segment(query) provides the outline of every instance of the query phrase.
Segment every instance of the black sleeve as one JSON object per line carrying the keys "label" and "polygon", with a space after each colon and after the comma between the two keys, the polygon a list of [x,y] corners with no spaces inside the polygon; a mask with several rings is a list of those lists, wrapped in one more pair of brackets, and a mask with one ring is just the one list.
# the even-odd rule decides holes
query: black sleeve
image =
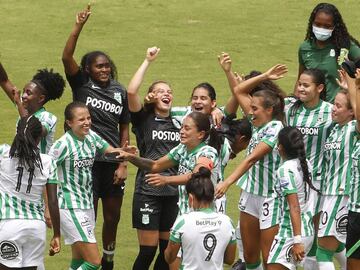
{"label": "black sleeve", "polygon": [[75,94],[75,92],[85,83],[85,79],[83,74],[80,69],[79,69],[77,73],[74,75],[73,76],[66,74],[67,81],[68,81],[71,87],[74,96]]}
{"label": "black sleeve", "polygon": [[146,111],[145,113],[143,106],[140,111],[136,112],[130,112],[131,118],[131,122],[134,127],[137,127],[143,123],[146,116]]}
{"label": "black sleeve", "polygon": [[128,124],[130,121],[130,114],[129,110],[127,94],[126,90],[124,90],[123,93],[123,108],[120,119],[119,120],[119,124]]}

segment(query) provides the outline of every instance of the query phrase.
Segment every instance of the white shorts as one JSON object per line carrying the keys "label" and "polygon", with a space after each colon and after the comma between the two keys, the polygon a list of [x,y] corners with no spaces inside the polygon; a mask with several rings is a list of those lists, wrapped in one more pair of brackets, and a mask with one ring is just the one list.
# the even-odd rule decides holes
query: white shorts
{"label": "white shorts", "polygon": [[322,200],[321,201],[322,209],[321,217],[319,221],[318,237],[330,236],[334,236],[339,242],[345,243],[346,241],[347,230],[348,216],[347,201],[348,203],[348,196],[340,196],[324,195],[326,196],[321,196]]}
{"label": "white shorts", "polygon": [[226,214],[226,195],[224,194],[221,198],[217,199],[215,199],[214,204],[216,211],[216,212],[224,214]]}
{"label": "white shorts", "polygon": [[96,243],[94,228],[95,230],[95,216],[94,209],[60,209],[60,222],[61,234],[63,235],[65,244],[70,245],[76,242]]}
{"label": "white shorts", "polygon": [[15,268],[36,267],[43,264],[46,239],[46,226],[44,221],[40,220],[30,220],[11,219],[7,220],[0,220],[0,263],[10,268]]}
{"label": "white shorts", "polygon": [[277,198],[269,197],[264,197],[252,194],[247,192],[243,190],[241,194],[238,207],[240,211],[247,213],[259,219],[259,224],[261,230],[267,229],[278,224],[279,212],[279,201]]}
{"label": "white shorts", "polygon": [[[291,249],[293,245],[293,238],[280,238],[277,234],[273,241],[270,251],[267,263],[269,264],[274,263],[280,264],[291,270],[296,270],[296,266],[301,266],[302,262],[298,262],[294,260],[292,254]],[[314,236],[310,236],[306,237],[301,237],[304,244],[305,254],[307,254],[311,248],[312,244],[313,244]]]}

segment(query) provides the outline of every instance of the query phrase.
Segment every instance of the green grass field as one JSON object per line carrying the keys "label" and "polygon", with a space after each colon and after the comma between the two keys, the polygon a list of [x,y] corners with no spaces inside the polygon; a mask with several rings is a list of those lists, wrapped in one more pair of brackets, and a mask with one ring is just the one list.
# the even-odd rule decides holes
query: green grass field
{"label": "green grass field", "polygon": [[[147,46],[157,46],[161,48],[160,55],[146,76],[145,86],[156,79],[164,79],[170,82],[174,91],[175,105],[187,105],[192,88],[200,82],[207,81],[214,85],[218,94],[218,104],[223,105],[229,95],[226,79],[217,62],[217,55],[224,50],[231,54],[234,70],[245,74],[254,69],[264,71],[273,64],[282,63],[288,65],[289,74],[278,83],[288,92],[292,91],[297,74],[297,50],[300,43],[304,38],[310,12],[319,1],[288,1],[262,0],[254,1],[232,0],[223,1],[207,0],[148,0],[120,0],[116,1],[104,0],[93,0],[92,14],[79,40],[76,56],[78,60],[86,52],[97,49],[106,51],[117,64],[120,82],[127,85],[132,75],[143,60]],[[72,0],[51,1],[39,0],[0,0],[0,7],[0,60],[7,70],[12,81],[21,89],[38,68],[51,67],[63,74],[61,59],[62,49],[74,23],[76,12],[85,7],[88,1]],[[131,224],[131,206],[135,169],[131,165],[122,211],[122,218],[119,227],[116,254],[116,269],[130,269],[137,253],[137,240],[136,233]],[[0,105],[3,116],[1,121],[0,136],[0,143],[11,143],[14,134],[17,111],[2,92],[0,96]],[[347,24],[349,32],[356,38],[360,38],[359,32],[360,19],[358,15],[359,5],[358,0],[332,1],[340,10]],[[62,133],[63,109],[71,100],[71,93],[68,86],[61,100],[47,104],[46,109],[58,116],[57,139]],[[67,269],[70,261],[71,253],[68,247],[63,246],[61,254],[51,258],[46,256],[46,269]],[[229,193],[228,213],[235,221],[238,217],[237,203],[239,190],[234,187]],[[228,173],[241,159],[237,159],[228,166]],[[101,217],[96,231],[100,242]]]}

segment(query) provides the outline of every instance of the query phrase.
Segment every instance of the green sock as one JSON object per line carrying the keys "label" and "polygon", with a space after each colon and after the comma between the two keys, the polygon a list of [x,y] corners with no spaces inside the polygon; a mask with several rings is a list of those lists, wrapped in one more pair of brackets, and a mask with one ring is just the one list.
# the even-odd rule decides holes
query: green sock
{"label": "green sock", "polygon": [[100,265],[95,265],[88,262],[84,261],[79,268],[76,269],[79,270],[98,270],[100,267]]}
{"label": "green sock", "polygon": [[82,259],[72,259],[71,262],[69,270],[75,270],[77,269],[83,264],[84,260]]}
{"label": "green sock", "polygon": [[318,262],[332,262],[334,254],[334,252],[321,247],[322,246],[318,246],[316,253],[316,258]]}

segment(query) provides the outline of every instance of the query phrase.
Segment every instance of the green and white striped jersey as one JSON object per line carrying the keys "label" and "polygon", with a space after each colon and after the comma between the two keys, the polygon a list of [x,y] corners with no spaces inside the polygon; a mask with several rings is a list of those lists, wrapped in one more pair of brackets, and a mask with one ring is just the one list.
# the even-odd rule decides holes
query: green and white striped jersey
{"label": "green and white striped jersey", "polygon": [[[293,159],[291,160],[287,160],[278,168],[275,189],[280,201],[280,210],[281,210],[278,235],[283,238],[293,237],[293,229],[290,215],[290,211],[286,196],[290,194],[296,193],[297,195],[301,212],[301,236],[312,236],[314,233],[312,218],[312,213],[314,212],[315,202],[310,200],[310,192],[316,192],[309,188],[309,185],[304,182],[303,175],[299,159]],[[309,169],[312,169],[310,164],[307,160]]]}
{"label": "green and white striped jersey", "polygon": [[170,111],[170,114],[171,118],[175,120],[175,122],[180,124],[179,128],[180,128],[183,121],[186,116],[192,112],[191,106],[187,106],[183,107],[184,106],[180,106],[178,107],[172,107]]}
{"label": "green and white striped jersey", "polygon": [[[350,184],[350,193],[348,205],[348,209],[353,212],[357,212],[360,213],[360,139],[358,138],[352,154],[352,168]],[[359,132],[358,135],[359,137]]]}
{"label": "green and white striped jersey", "polygon": [[323,156],[324,148],[323,146],[333,126],[331,114],[333,104],[320,100],[318,106],[312,109],[307,109],[303,104],[293,113],[293,103],[288,103],[294,101],[294,99],[286,99],[286,105],[285,110],[287,125],[289,126],[298,128],[304,136],[304,140],[306,155],[307,158],[313,166],[313,180],[318,182],[314,182],[314,185],[320,188],[321,182],[324,175]]}
{"label": "green and white striped jersey", "polygon": [[51,170],[51,174],[49,178],[49,183],[59,183],[58,194],[59,208],[64,209],[93,209],[93,191],[92,168],[94,161],[96,151],[103,153],[109,146],[109,144],[94,132],[90,130],[89,134],[85,136],[85,140],[81,140],[75,136],[71,130],[70,130],[54,143],[49,153],[53,158],[55,162]]}
{"label": "green and white striped jersey", "polygon": [[321,187],[321,191],[322,195],[349,195],[352,161],[351,156],[355,145],[356,127],[356,121],[354,120],[342,126],[336,124],[331,131],[331,132],[324,145],[324,160],[325,170],[324,168],[325,175]]}
{"label": "green and white striped jersey", "polygon": [[27,219],[44,220],[44,209],[42,193],[49,177],[52,160],[50,156],[41,153],[42,170],[36,167],[33,170],[19,164],[18,158],[15,157],[11,158],[9,156],[10,146],[5,144],[0,146],[0,220],[11,219]]}
{"label": "green and white striped jersey", "polygon": [[249,169],[247,173],[242,176],[237,183],[240,188],[252,194],[265,197],[270,197],[274,190],[273,188],[276,172],[280,164],[281,159],[277,149],[275,146],[278,140],[278,135],[283,126],[281,121],[273,120],[258,128],[252,127],[253,129],[252,136],[247,149],[247,155],[251,154],[258,144],[262,142],[266,144],[273,149],[270,153],[266,154],[263,158],[259,160]]}
{"label": "green and white striped jersey", "polygon": [[47,134],[45,137],[41,138],[41,140],[39,144],[40,152],[43,153],[47,154],[49,151],[54,141],[55,131],[57,121],[57,117],[48,111],[47,112],[43,106],[41,109],[34,113],[34,116],[39,119],[43,127],[47,130]]}
{"label": "green and white striped jersey", "polygon": [[[184,144],[180,144],[171,150],[169,154],[168,153],[168,158],[178,165],[178,175],[186,174],[191,173],[197,164],[197,160],[201,157],[205,157],[209,159],[213,162],[213,168],[211,174],[211,179],[214,185],[216,185],[219,175],[218,168],[218,157],[216,149],[212,147],[207,145],[203,142],[190,152],[188,152],[186,147]],[[188,196],[185,189],[185,185],[178,185],[179,195],[179,200],[178,204],[179,208],[179,216],[190,211],[188,203]]]}
{"label": "green and white striped jersey", "polygon": [[224,141],[222,145],[221,146],[219,157],[219,177],[218,181],[223,181],[224,179],[224,172],[225,168],[229,162],[232,151],[232,149],[229,140],[226,138],[224,138]]}
{"label": "green and white striped jersey", "polygon": [[181,244],[182,250],[182,260],[180,269],[199,269],[216,270],[223,269],[224,254],[228,244],[236,244],[235,230],[231,220],[229,217],[223,214],[215,212],[213,209],[207,208],[203,209],[200,209],[178,217],[171,230],[170,237],[170,241]]}

